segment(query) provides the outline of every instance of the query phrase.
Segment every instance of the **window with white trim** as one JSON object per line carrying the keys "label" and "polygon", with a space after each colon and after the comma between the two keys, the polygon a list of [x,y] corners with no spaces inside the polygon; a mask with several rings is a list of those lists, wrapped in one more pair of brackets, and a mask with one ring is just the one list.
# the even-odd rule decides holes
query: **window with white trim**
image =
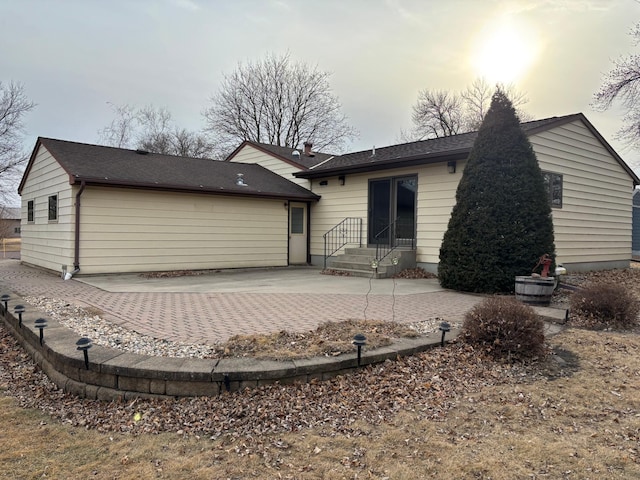
{"label": "window with white trim", "polygon": [[56,195],[52,195],[48,197],[48,220],[51,221],[57,221],[58,219],[58,196]]}
{"label": "window with white trim", "polygon": [[563,175],[552,172],[542,171],[545,186],[550,204],[552,208],[562,208],[563,202]]}

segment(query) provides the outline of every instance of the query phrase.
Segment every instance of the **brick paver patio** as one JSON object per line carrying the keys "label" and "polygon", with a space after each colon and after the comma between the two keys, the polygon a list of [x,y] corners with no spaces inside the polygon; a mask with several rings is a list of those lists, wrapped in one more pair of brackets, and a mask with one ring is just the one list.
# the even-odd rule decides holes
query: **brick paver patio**
{"label": "brick paver patio", "polygon": [[437,317],[449,321],[461,321],[465,312],[481,301],[482,297],[446,291],[400,295],[269,293],[228,292],[190,293],[167,293],[161,292],[121,293],[108,292],[73,279],[66,281],[52,273],[21,265],[18,260],[2,260],[0,264],[0,293],[14,293],[22,297],[31,296],[57,298],[82,306],[92,306],[104,312],[103,318],[142,334],[173,341],[210,344],[224,341],[235,334],[268,333],[282,330],[297,331],[308,331],[327,321],[358,319],[392,320],[408,323]]}

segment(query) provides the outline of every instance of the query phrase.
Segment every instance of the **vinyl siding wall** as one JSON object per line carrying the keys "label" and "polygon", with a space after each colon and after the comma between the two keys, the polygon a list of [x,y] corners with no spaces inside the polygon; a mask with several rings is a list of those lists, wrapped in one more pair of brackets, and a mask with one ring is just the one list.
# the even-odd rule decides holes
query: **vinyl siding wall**
{"label": "vinyl siding wall", "polygon": [[[21,234],[22,238],[21,261],[56,271],[61,271],[61,265],[72,266],[74,255],[73,244],[74,200],[73,191],[69,183],[69,177],[47,150],[41,146],[35,158],[21,194]],[[58,221],[48,221],[48,200],[51,195],[58,195]],[[34,200],[34,222],[28,222],[28,204],[30,200]]]}
{"label": "vinyl siding wall", "polygon": [[632,224],[633,228],[632,241],[632,253],[633,257],[637,259],[640,255],[640,190],[635,190],[633,196],[633,217]]}
{"label": "vinyl siding wall", "polygon": [[257,199],[211,195],[202,195],[92,187],[86,189],[82,196],[80,264],[83,274],[198,269],[286,266],[288,249],[287,212],[280,200]]}
{"label": "vinyl siding wall", "polygon": [[625,262],[631,258],[633,181],[620,165],[581,122],[578,121],[529,137],[536,153],[541,169],[563,175],[563,208],[553,208],[554,232],[558,261],[565,264],[582,264],[595,267],[602,262]]}
{"label": "vinyl siding wall", "polygon": [[246,145],[233,157],[232,162],[243,163],[258,164],[291,181],[308,189],[310,185],[309,180],[294,177],[293,174],[302,170],[278,158],[272,156],[261,151],[250,145]]}
{"label": "vinyl siding wall", "polygon": [[[542,170],[563,174],[563,207],[552,209],[558,262],[580,269],[596,268],[600,266],[623,266],[631,257],[633,181],[620,165],[580,121],[572,123],[529,137]],[[455,201],[455,194],[466,162],[458,161],[456,174],[448,174],[445,164],[426,165],[413,168],[346,176],[346,186],[340,186],[337,177],[314,180],[312,190],[323,198],[312,207],[311,251],[315,264],[324,254],[322,235],[347,216],[363,218],[363,243],[366,245],[368,184],[369,179],[418,174],[417,221],[417,262],[434,272],[439,261],[439,250]],[[328,185],[320,187],[319,180],[326,180]]]}
{"label": "vinyl siding wall", "polygon": [[[362,232],[363,246],[367,244],[368,188],[369,180],[414,175],[418,176],[417,205],[417,248],[416,255],[418,263],[438,262],[439,250],[455,198],[455,193],[464,163],[458,162],[457,172],[453,175],[447,172],[446,164],[438,164],[400,169],[389,170],[382,172],[347,175],[343,187],[337,177],[313,180],[313,192],[323,197],[317,204],[312,205],[311,224],[311,255],[322,257],[324,253],[323,234],[348,216],[362,218],[363,224]],[[326,186],[318,185],[321,180],[328,181]]]}

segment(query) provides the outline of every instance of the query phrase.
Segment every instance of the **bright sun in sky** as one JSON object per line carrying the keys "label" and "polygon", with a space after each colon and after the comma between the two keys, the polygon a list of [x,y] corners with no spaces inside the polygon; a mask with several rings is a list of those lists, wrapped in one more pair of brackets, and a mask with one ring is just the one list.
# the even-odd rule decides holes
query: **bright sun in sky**
{"label": "bright sun in sky", "polygon": [[478,76],[486,78],[491,83],[500,83],[507,84],[515,82],[523,78],[536,59],[538,47],[535,37],[524,25],[520,25],[509,18],[504,18],[488,25],[479,33],[472,57],[472,64]]}

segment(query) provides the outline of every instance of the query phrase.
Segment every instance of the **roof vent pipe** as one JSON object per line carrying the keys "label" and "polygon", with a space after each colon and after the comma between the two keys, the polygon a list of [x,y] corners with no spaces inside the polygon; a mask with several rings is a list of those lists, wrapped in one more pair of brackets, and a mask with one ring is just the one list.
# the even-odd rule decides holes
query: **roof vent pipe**
{"label": "roof vent pipe", "polygon": [[238,173],[237,176],[236,181],[236,185],[241,186],[248,186],[245,182],[242,173]]}

